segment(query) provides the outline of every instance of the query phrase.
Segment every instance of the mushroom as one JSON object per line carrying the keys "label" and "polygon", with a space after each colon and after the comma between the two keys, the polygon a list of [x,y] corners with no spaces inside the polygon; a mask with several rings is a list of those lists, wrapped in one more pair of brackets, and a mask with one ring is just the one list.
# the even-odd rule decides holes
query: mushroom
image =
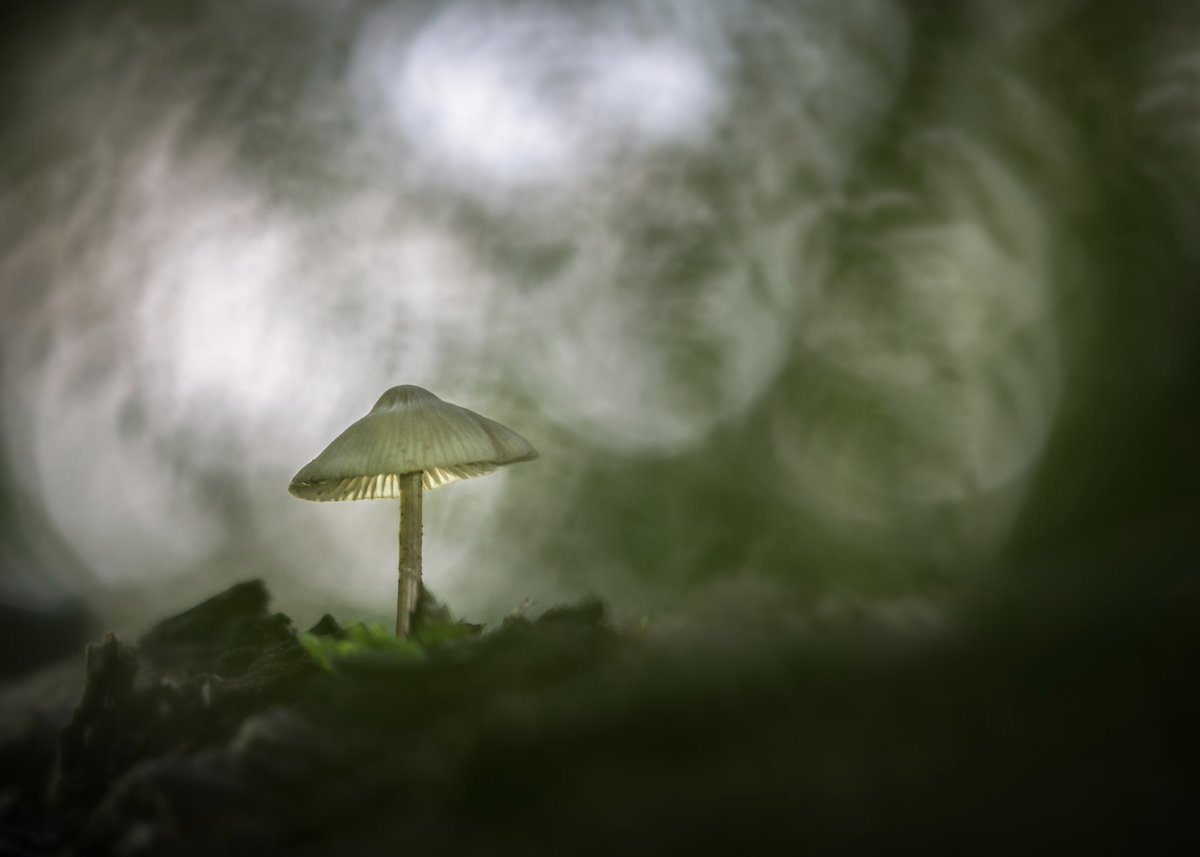
{"label": "mushroom", "polygon": [[425,389],[406,384],[386,390],[368,414],[345,430],[292,478],[288,492],[301,499],[317,501],[400,499],[398,583],[396,637],[408,637],[421,586],[422,492],[459,480],[487,474],[499,467],[536,458],[539,454],[526,439],[497,422],[443,400]]}

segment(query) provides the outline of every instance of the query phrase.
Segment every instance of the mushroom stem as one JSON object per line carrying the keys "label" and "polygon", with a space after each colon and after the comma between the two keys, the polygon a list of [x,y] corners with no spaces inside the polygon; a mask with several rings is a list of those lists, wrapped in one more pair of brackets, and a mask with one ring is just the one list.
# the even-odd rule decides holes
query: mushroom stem
{"label": "mushroom stem", "polygon": [[400,502],[398,584],[396,626],[395,633],[398,638],[405,638],[410,634],[412,617],[420,594],[422,558],[421,548],[422,538],[423,475],[420,471],[400,475]]}

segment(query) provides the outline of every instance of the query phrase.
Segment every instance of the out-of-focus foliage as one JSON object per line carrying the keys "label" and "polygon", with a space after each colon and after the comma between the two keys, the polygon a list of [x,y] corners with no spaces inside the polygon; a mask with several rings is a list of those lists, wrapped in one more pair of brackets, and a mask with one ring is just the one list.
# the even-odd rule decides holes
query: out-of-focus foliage
{"label": "out-of-focus foliage", "polygon": [[497,2],[402,0],[194,5],[125,0],[64,5],[5,27],[4,121],[0,127],[0,412],[4,444],[3,553],[5,598],[35,602],[74,592],[119,624],[190,602],[217,582],[264,574],[289,613],[386,619],[392,603],[395,511],[389,504],[310,507],[286,496],[287,478],[390,385],[413,382],[503,420],[542,450],[538,463],[431,495],[425,514],[429,585],[465,615],[493,623],[527,597],[547,604],[597,591],[622,615],[661,614],[716,598],[730,586],[773,587],[803,605],[906,602],[1059,549],[1076,552],[1105,534],[1152,529],[1180,515],[1197,481],[1200,164],[1195,87],[1200,15],[1192,0],[977,0],[948,4],[916,0]]}

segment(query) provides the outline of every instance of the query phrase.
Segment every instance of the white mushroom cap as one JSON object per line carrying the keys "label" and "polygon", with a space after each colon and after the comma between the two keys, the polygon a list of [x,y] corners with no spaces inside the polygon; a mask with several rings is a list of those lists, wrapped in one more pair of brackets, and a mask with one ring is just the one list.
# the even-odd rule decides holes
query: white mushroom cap
{"label": "white mushroom cap", "polygon": [[539,455],[527,440],[499,423],[445,401],[418,386],[404,385],[391,388],[380,397],[370,413],[347,428],[320,455],[297,473],[289,486],[290,493],[302,499],[321,501],[400,498],[400,475],[421,471],[425,490],[458,480],[486,474],[501,466],[535,458]]}

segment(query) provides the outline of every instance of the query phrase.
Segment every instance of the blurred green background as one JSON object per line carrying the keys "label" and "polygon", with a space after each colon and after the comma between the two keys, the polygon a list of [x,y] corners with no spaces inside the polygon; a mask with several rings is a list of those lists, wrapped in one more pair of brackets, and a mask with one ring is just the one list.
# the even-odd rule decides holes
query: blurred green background
{"label": "blurred green background", "polygon": [[1200,10],[1192,1],[913,2],[331,2],[207,4],[129,1],[41,5],[39,14],[4,13],[0,220],[0,599],[14,618],[53,626],[13,661],[18,671],[88,627],[136,628],[247,576],[267,579],[277,606],[306,627],[323,612],[386,622],[394,603],[396,508],[390,503],[304,504],[286,494],[288,479],[393,384],[412,383],[513,426],[541,450],[539,461],[440,490],[426,498],[425,571],[428,586],[469,619],[492,623],[529,598],[544,606],[596,592],[624,619],[704,615],[770,603],[809,617],[863,612],[915,632],[952,622],[961,599],[1092,602],[1148,591],[1195,592],[1200,465]]}

